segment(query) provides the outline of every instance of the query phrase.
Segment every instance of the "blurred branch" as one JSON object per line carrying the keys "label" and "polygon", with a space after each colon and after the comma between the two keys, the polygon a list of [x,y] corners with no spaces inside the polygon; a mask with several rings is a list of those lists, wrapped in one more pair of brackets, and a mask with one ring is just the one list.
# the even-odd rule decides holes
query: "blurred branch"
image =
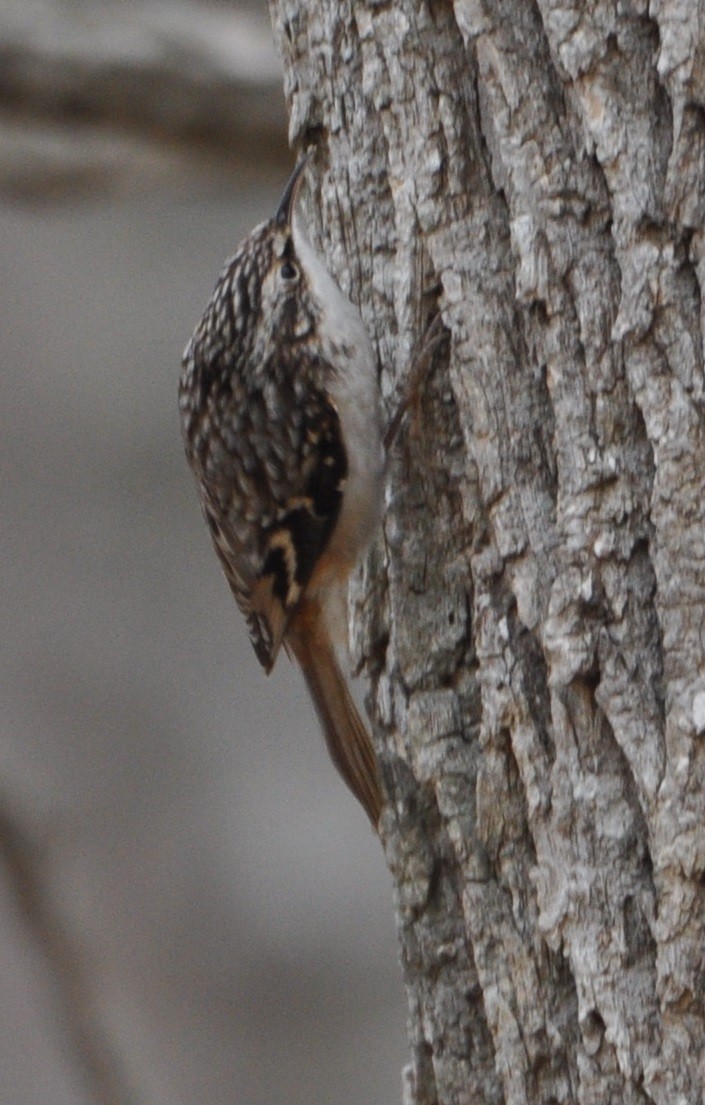
{"label": "blurred branch", "polygon": [[41,877],[41,860],[37,846],[5,805],[0,805],[0,860],[6,869],[9,884],[26,925],[40,949],[55,985],[71,1046],[85,1074],[88,1087],[97,1105],[137,1105],[138,1098],[128,1087],[128,1081],[121,1062],[111,1046],[107,1034],[100,1030],[95,1004],[90,995],[90,986],[77,949],[68,935]]}
{"label": "blurred branch", "polygon": [[[286,128],[279,63],[274,51],[266,8],[249,11],[230,5],[172,2],[168,4],[148,0],[126,5],[77,5],[49,0],[4,5],[0,58],[0,189],[23,199],[22,180],[30,193],[38,190],[26,170],[31,165],[41,181],[43,157],[47,162],[49,186],[62,179],[52,130],[64,139],[69,184],[82,174],[92,186],[125,175],[124,161],[171,173],[174,157],[188,158],[196,150],[200,172],[222,157],[277,159],[286,147]],[[20,158],[26,176],[16,172],[19,139],[27,141],[29,153]],[[162,152],[163,165],[154,155],[155,148]]]}

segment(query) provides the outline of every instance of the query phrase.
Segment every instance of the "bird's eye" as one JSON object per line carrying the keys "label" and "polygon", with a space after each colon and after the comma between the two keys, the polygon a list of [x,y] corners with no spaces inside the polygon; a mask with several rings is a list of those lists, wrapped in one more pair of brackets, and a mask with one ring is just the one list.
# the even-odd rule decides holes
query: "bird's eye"
{"label": "bird's eye", "polygon": [[280,267],[280,276],[286,281],[290,281],[295,280],[298,276],[298,267],[288,259],[284,259]]}

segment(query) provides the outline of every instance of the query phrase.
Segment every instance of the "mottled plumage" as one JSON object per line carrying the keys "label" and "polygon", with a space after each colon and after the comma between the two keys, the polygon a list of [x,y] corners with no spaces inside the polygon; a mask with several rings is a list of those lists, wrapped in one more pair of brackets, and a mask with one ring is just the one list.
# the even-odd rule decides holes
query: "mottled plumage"
{"label": "mottled plumage", "polygon": [[330,640],[326,609],[332,591],[342,584],[365,546],[378,516],[382,469],[378,401],[372,351],[360,316],[331,280],[294,220],[293,213],[302,163],[290,181],[276,216],[252,232],[226,267],[184,355],[180,389],[180,403],[187,456],[197,480],[205,514],[221,564],[247,624],[257,657],[269,672],[284,641],[303,666],[335,762],[376,825],[382,804],[369,737],[344,685]]}

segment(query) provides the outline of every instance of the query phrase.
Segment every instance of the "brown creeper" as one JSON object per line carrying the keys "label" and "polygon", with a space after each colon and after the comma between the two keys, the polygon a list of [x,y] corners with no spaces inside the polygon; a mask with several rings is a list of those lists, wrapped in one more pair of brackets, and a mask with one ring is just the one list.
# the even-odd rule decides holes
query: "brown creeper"
{"label": "brown creeper", "polygon": [[228,263],[184,355],[180,387],[180,406],[187,457],[198,482],[203,509],[218,555],[235,598],[246,619],[255,652],[267,672],[271,671],[282,643],[301,665],[334,762],[376,828],[382,806],[375,753],[340,669],[333,644],[333,628],[343,586],[369,540],[380,513],[383,466],[378,391],[372,347],[358,311],[335,284],[303,232],[295,209],[305,158],[296,166],[274,218],[254,229]]}

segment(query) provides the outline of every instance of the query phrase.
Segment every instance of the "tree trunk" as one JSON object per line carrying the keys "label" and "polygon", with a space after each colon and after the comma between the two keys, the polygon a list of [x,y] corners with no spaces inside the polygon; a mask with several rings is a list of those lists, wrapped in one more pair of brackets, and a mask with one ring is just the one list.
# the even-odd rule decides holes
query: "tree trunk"
{"label": "tree trunk", "polygon": [[371,710],[389,801],[382,838],[395,883],[399,933],[410,1008],[411,1060],[404,1085],[407,1104],[701,1102],[705,1083],[705,563],[705,462],[701,285],[705,272],[705,56],[699,46],[705,6],[695,0],[610,3],[587,0],[473,0],[352,4],[349,0],[273,0],[274,30],[284,59],[291,143],[314,150],[312,177],[321,183],[309,211],[331,269],[359,305],[378,347],[383,395],[390,415],[409,386],[414,350],[436,311],[449,335],[420,382],[420,395],[391,451],[384,533],[354,585],[354,651],[371,676]]}

